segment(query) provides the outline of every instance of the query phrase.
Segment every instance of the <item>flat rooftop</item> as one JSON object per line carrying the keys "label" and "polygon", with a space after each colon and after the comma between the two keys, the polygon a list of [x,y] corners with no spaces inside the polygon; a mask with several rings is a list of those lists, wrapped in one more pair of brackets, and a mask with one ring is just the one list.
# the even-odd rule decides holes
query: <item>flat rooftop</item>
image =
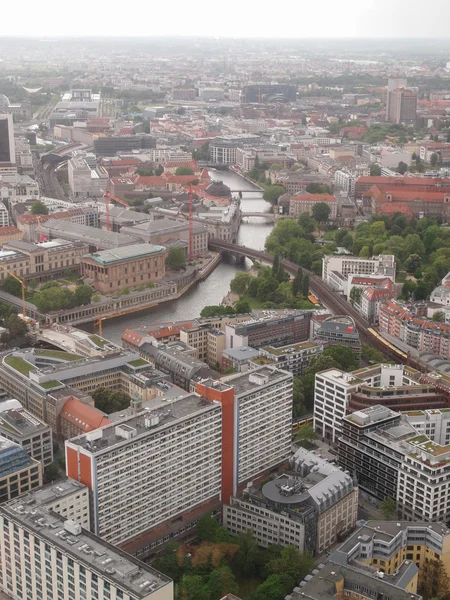
{"label": "flat rooftop", "polygon": [[285,345],[278,347],[272,345],[263,347],[262,350],[273,355],[277,356],[299,352],[313,348],[317,348],[323,344],[306,341],[295,344]]}
{"label": "flat rooftop", "polygon": [[254,391],[256,387],[270,384],[287,379],[292,379],[292,374],[272,366],[262,366],[258,368],[242,374],[232,375],[221,381],[217,382],[213,380],[209,380],[202,382],[209,387],[213,387],[224,391],[233,386],[236,396],[250,391]]}
{"label": "flat rooftop", "polygon": [[19,436],[24,437],[38,433],[38,432],[48,430],[50,427],[32,415],[23,408],[19,408],[17,409],[10,409],[0,413],[0,428],[6,429],[9,433],[15,433]]}
{"label": "flat rooftop", "polygon": [[[187,394],[183,391],[178,398],[158,397],[146,404],[145,408],[135,415],[125,418],[110,425],[89,433],[71,439],[70,443],[83,448],[93,454],[100,453],[117,445],[129,443],[129,439],[120,433],[120,428],[129,433],[133,439],[145,437],[152,433],[157,433],[162,429],[180,420],[195,414],[220,408],[220,402],[211,401],[197,394]],[[148,422],[149,418],[153,423],[149,426]]]}
{"label": "flat rooftop", "polygon": [[231,348],[224,350],[222,354],[237,360],[248,360],[254,358],[259,355],[259,350],[251,347],[241,346],[243,347]]}
{"label": "flat rooftop", "polygon": [[127,260],[137,259],[152,255],[161,253],[165,251],[164,247],[151,244],[139,244],[137,245],[132,245],[114,249],[101,251],[93,254],[84,255],[82,258],[90,258],[103,265],[108,265]]}
{"label": "flat rooftop", "polygon": [[171,583],[170,579],[161,573],[101,539],[90,532],[77,526],[71,521],[66,521],[63,517],[52,512],[48,512],[44,507],[28,506],[23,497],[2,505],[1,512],[6,516],[19,523],[25,528],[64,552],[89,570],[97,573],[103,578],[109,579],[116,585],[130,592],[134,597],[144,598],[151,592]]}
{"label": "flat rooftop", "polygon": [[89,491],[88,488],[76,480],[66,478],[64,479],[58,479],[57,482],[49,484],[37,490],[30,492],[26,495],[21,497],[21,504],[27,504],[35,506],[40,505],[42,506],[47,505],[71,495],[75,492],[85,490]]}

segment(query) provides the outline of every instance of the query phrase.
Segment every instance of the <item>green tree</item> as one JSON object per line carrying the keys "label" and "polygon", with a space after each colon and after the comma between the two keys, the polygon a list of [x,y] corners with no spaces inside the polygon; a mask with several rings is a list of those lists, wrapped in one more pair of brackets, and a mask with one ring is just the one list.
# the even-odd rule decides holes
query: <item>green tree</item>
{"label": "green tree", "polygon": [[407,172],[408,168],[408,166],[405,162],[401,161],[398,164],[397,168],[397,172],[403,175]]}
{"label": "green tree", "polygon": [[178,563],[178,558],[177,554],[180,546],[175,542],[171,541],[167,545],[162,553],[158,556],[153,565],[156,569],[172,579],[176,582],[179,582],[183,574],[183,570]]}
{"label": "green tree", "polygon": [[297,435],[298,439],[305,441],[310,442],[317,439],[317,434],[312,425],[305,423],[299,429]]}
{"label": "green tree", "polygon": [[51,464],[44,468],[44,478],[46,483],[49,483],[58,479],[59,479],[60,475],[59,470],[55,463],[51,463]]}
{"label": "green tree", "polygon": [[405,261],[405,268],[407,273],[414,273],[421,265],[421,257],[417,254],[410,254],[406,260]]}
{"label": "green tree", "polygon": [[303,273],[302,269],[300,266],[296,275],[293,281],[292,286],[292,293],[294,297],[298,296],[298,294],[302,291]]}
{"label": "green tree", "polygon": [[366,361],[372,363],[380,363],[384,361],[384,357],[382,353],[376,349],[371,347],[367,343],[363,343],[361,350],[361,358]]}
{"label": "green tree", "polygon": [[283,169],[283,165],[280,163],[275,163],[271,164],[269,169],[272,171],[279,171]]}
{"label": "green tree", "polygon": [[378,164],[374,163],[373,162],[370,166],[370,176],[381,176],[381,168]]}
{"label": "green tree", "polygon": [[410,298],[417,286],[416,282],[407,279],[404,283],[402,287],[402,297],[406,299],[407,300]]}
{"label": "green tree", "polygon": [[306,299],[309,294],[309,275],[305,274],[307,275],[304,275],[302,283],[302,294]]}
{"label": "green tree", "polygon": [[286,594],[286,590],[281,578],[279,575],[270,575],[263,583],[258,586],[254,592],[249,595],[249,600],[283,600]]}
{"label": "green tree", "polygon": [[173,247],[169,247],[167,256],[166,261],[169,267],[176,270],[184,268],[186,264],[185,253],[183,248],[179,247],[175,247],[171,246]]}
{"label": "green tree", "polygon": [[431,166],[435,167],[437,165],[438,161],[439,158],[437,153],[432,153],[430,158],[430,162]]}
{"label": "green tree", "polygon": [[351,290],[349,295],[350,301],[353,306],[357,305],[359,306],[361,305],[362,293],[362,288],[357,286],[353,286]]}
{"label": "green tree", "polygon": [[391,519],[395,517],[397,513],[397,509],[395,500],[391,497],[386,497],[380,504],[380,509],[382,513],[386,519]]}
{"label": "green tree", "polygon": [[175,175],[179,176],[188,175],[193,175],[195,174],[193,169],[184,165],[180,165],[175,171]]}
{"label": "green tree", "polygon": [[82,284],[77,286],[75,290],[74,295],[75,306],[81,306],[90,304],[93,293],[93,289],[88,285]]}
{"label": "green tree", "polygon": [[32,205],[31,207],[31,211],[30,211],[32,215],[48,215],[48,209],[46,205],[41,201],[40,200],[36,200]]}
{"label": "green tree", "polygon": [[236,314],[244,314],[249,313],[251,312],[251,308],[248,302],[243,300],[241,300],[236,303],[234,307]]}
{"label": "green tree", "polygon": [[214,542],[216,534],[220,527],[220,525],[216,518],[210,513],[208,513],[200,518],[197,523],[196,530],[197,539],[201,542],[204,541]]}
{"label": "green tree", "polygon": [[268,185],[265,190],[263,194],[263,199],[272,204],[276,204],[280,196],[285,193],[285,188],[281,185],[275,184],[273,185]]}
{"label": "green tree", "polygon": [[224,565],[212,571],[209,577],[208,585],[210,596],[210,600],[219,600],[229,594],[237,594],[238,590],[238,586],[236,580],[230,567]]}
{"label": "green tree", "polygon": [[309,214],[305,212],[306,213],[301,213],[298,218],[298,223],[301,227],[306,233],[313,233],[316,228],[316,224],[314,220]]}
{"label": "green tree", "polygon": [[293,379],[293,417],[297,418],[301,416],[305,413],[305,399],[303,382],[301,377],[295,376]]}
{"label": "green tree", "polygon": [[20,298],[22,293],[22,285],[18,280],[11,276],[7,275],[1,285],[3,291]]}
{"label": "green tree", "polygon": [[446,598],[450,592],[450,580],[442,560],[427,560],[421,567],[419,571],[418,584],[418,588],[424,599],[425,600],[433,598]]}
{"label": "green tree", "polygon": [[312,184],[308,184],[305,190],[307,193],[314,194],[331,194],[331,190],[330,186],[326,184],[316,183],[310,183]]}
{"label": "green tree", "polygon": [[345,371],[351,371],[359,368],[359,361],[357,356],[352,350],[349,346],[335,345],[337,346],[329,346],[324,350],[323,355],[330,357],[335,360],[341,369]]}
{"label": "green tree", "polygon": [[342,246],[351,251],[351,250],[353,246],[353,236],[348,231],[342,240]]}
{"label": "green tree", "polygon": [[24,337],[27,333],[27,328],[26,323],[15,314],[13,313],[7,318],[6,322],[6,326],[8,330],[11,339],[16,339]]}
{"label": "green tree", "polygon": [[235,276],[230,283],[230,287],[231,291],[237,294],[241,295],[245,293],[252,279],[252,277],[249,273],[245,272],[238,272]]}
{"label": "green tree", "polygon": [[312,215],[315,220],[319,222],[324,222],[328,220],[331,212],[331,209],[327,203],[323,202],[318,202],[313,205],[312,211]]}
{"label": "green tree", "polygon": [[139,168],[134,172],[138,175],[143,176],[154,176],[154,172],[153,169],[149,168]]}
{"label": "green tree", "polygon": [[184,575],[179,584],[179,594],[180,600],[210,600],[210,591],[202,576],[198,575]]}
{"label": "green tree", "polygon": [[158,176],[162,175],[163,171],[164,173],[164,168],[160,163],[157,168],[155,170],[155,175]]}
{"label": "green tree", "polygon": [[259,550],[257,542],[252,531],[250,530],[237,534],[234,538],[234,542],[240,547],[234,558],[235,567],[237,572],[246,577],[252,577],[257,573],[258,569]]}
{"label": "green tree", "polygon": [[226,314],[227,314],[226,307],[222,305],[206,305],[201,311],[200,316],[203,317],[209,317],[222,316]]}
{"label": "green tree", "polygon": [[433,315],[432,320],[435,322],[442,322],[444,319],[444,313],[440,311],[433,313]]}
{"label": "green tree", "polygon": [[94,400],[95,407],[108,414],[128,408],[130,405],[130,397],[123,392],[111,390],[105,387],[100,386],[93,392],[92,397]]}
{"label": "green tree", "polygon": [[281,576],[285,574],[291,577],[296,582],[297,582],[304,578],[314,567],[314,561],[312,557],[309,553],[302,553],[294,546],[286,546],[281,552],[281,557],[272,559],[266,566],[266,571],[271,574]]}

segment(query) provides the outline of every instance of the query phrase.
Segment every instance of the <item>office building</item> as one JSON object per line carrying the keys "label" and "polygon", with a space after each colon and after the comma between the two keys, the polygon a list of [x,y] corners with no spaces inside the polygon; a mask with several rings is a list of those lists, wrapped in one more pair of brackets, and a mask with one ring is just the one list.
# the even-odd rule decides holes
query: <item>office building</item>
{"label": "office building", "polygon": [[0,436],[0,503],[22,495],[43,485],[43,470],[42,463],[30,457],[20,445]]}
{"label": "office building", "polygon": [[180,331],[180,341],[189,346],[197,349],[197,358],[204,361],[212,367],[218,369],[222,362],[222,353],[225,348],[225,333],[215,328],[209,324],[201,324],[196,327],[189,327]]}
{"label": "office building", "polygon": [[[444,522],[430,522],[426,518],[413,523],[406,521],[394,521],[370,520],[364,523],[352,533],[330,557],[331,563],[350,565],[365,572],[371,572],[379,578],[391,585],[401,581],[407,591],[417,593],[417,572],[428,561],[442,561],[446,571],[450,571],[450,533]],[[408,574],[416,573],[414,577],[404,577]]]}
{"label": "office building", "polygon": [[196,98],[196,90],[194,89],[181,88],[177,88],[172,90],[172,96],[174,100],[190,101],[194,101]]}
{"label": "office building", "polygon": [[419,372],[405,365],[395,365],[383,364],[360,369],[349,373],[336,369],[332,369],[316,374],[314,418],[314,425],[319,435],[332,441],[336,442],[342,431],[342,418],[349,412],[373,407],[381,403],[391,409],[404,411],[448,407],[448,401],[445,394],[434,383],[423,381]]}
{"label": "office building", "polygon": [[263,103],[275,101],[280,99],[292,102],[295,102],[297,89],[296,86],[287,84],[278,84],[257,83],[244,86],[241,92],[241,103],[245,104],[250,103]]}
{"label": "office building", "polygon": [[245,376],[237,375],[224,382],[205,380],[197,385],[197,394],[178,395],[169,400],[163,396],[155,398],[144,409],[100,429],[66,442],[67,476],[82,482],[91,489],[94,501],[93,531],[109,542],[120,545],[138,556],[150,556],[171,538],[190,538],[198,518],[204,513],[220,509],[220,502],[227,502],[238,487],[285,462],[290,455],[292,407],[292,375],[264,367]]}
{"label": "office building", "polygon": [[334,563],[333,554],[325,565],[319,565],[317,571],[307,577],[293,591],[290,595],[292,600],[302,600],[306,597],[310,600],[328,600],[332,598],[348,598],[352,600],[422,600],[421,596],[411,592],[417,588],[418,568],[413,564],[404,564],[394,578],[385,579],[376,569],[370,570],[356,567],[351,563],[343,565],[338,562]]}
{"label": "office building", "polygon": [[20,446],[30,457],[42,463],[43,468],[49,465],[53,462],[53,444],[51,428],[46,424],[35,417],[23,408],[14,408],[3,410],[1,402],[0,404],[0,435],[5,438],[14,442]]}
{"label": "office building", "polygon": [[[260,356],[260,350],[254,348],[243,346],[235,348],[228,348],[222,352],[222,371],[224,372],[228,369],[234,369],[237,373],[245,372],[253,368],[253,364],[252,362]],[[271,361],[267,360],[264,362],[268,363]]]}
{"label": "office building", "polygon": [[109,177],[107,170],[100,166],[90,166],[85,158],[81,157],[72,157],[68,163],[68,181],[72,196],[77,197],[103,197],[108,185]]}
{"label": "office building", "polygon": [[199,88],[199,99],[206,102],[221,101],[224,99],[225,94],[223,89],[219,88]]}
{"label": "office building", "polygon": [[294,545],[302,552],[322,553],[354,528],[357,516],[358,498],[358,491],[350,475],[310,452],[300,448],[291,460],[292,473],[284,474],[264,484],[261,489],[257,486],[248,485],[242,496],[232,498],[230,504],[223,507],[223,522],[228,531],[233,534],[252,530],[259,544],[264,547],[274,544],[286,545]]}
{"label": "office building", "polygon": [[94,140],[94,151],[97,156],[115,156],[118,152],[127,153],[138,150],[152,149],[156,148],[156,138],[148,134],[139,134],[135,135],[99,135]]}
{"label": "office building", "polygon": [[257,348],[267,345],[281,345],[294,344],[309,340],[310,326],[312,315],[312,311],[293,311],[291,314],[258,319],[239,324],[229,324],[225,326],[226,342],[226,349],[248,346]]}
{"label": "office building", "polygon": [[0,165],[3,163],[13,165],[16,163],[15,152],[15,144],[14,133],[13,118],[11,114],[0,114]]}
{"label": "office building", "polygon": [[321,322],[320,326],[316,331],[315,336],[318,341],[325,342],[329,345],[348,346],[359,358],[361,354],[361,344],[358,332],[354,320],[350,317],[346,315],[329,317]]}
{"label": "office building", "polygon": [[386,110],[386,121],[396,124],[410,124],[415,125],[417,121],[417,94],[411,90],[403,88],[395,88],[395,89],[387,91]]}
{"label": "office building", "polygon": [[[82,519],[76,520],[57,514],[43,494],[50,495],[54,489],[44,490],[29,502],[13,501],[0,507],[0,523],[2,534],[0,541],[0,588],[12,600],[55,598],[59,600],[82,600],[86,599],[107,600],[173,600],[173,583],[169,578],[94,535],[82,526]],[[61,487],[61,501],[69,496],[72,502],[80,502],[77,496],[87,497],[86,488],[81,486],[71,492]]]}
{"label": "office building", "polygon": [[[447,409],[440,410],[410,411],[401,414],[379,405],[372,408],[355,412],[343,418],[342,433],[338,445],[339,465],[355,473],[362,491],[379,501],[389,496],[396,501],[398,514],[404,519],[411,520],[448,521],[450,514],[450,492],[447,485],[449,475],[450,439],[450,431]],[[417,421],[421,422],[421,428],[413,426]]]}
{"label": "office building", "polygon": [[278,347],[272,346],[267,346],[261,347],[259,351],[261,356],[265,357],[271,361],[279,368],[291,372],[294,376],[298,376],[302,375],[312,359],[317,357],[322,353],[324,348],[323,344],[309,341],[296,344],[282,346]]}
{"label": "office building", "polygon": [[396,272],[395,257],[392,255],[381,255],[370,258],[363,258],[345,255],[326,255],[322,261],[322,279],[334,290],[343,293],[346,289],[347,281],[349,275],[383,275],[394,280]]}
{"label": "office building", "polygon": [[246,146],[253,146],[261,141],[259,135],[249,134],[241,134],[239,135],[230,135],[217,137],[211,140],[209,147],[210,151],[210,158],[213,163],[227,164],[230,165],[235,164],[237,160],[236,148],[242,148]]}
{"label": "office building", "polygon": [[137,287],[142,285],[146,286],[165,277],[165,261],[167,253],[166,248],[149,244],[137,244],[111,250],[105,250],[85,255],[80,258],[80,271],[81,277],[91,280],[93,288],[103,294],[111,293],[127,287]]}

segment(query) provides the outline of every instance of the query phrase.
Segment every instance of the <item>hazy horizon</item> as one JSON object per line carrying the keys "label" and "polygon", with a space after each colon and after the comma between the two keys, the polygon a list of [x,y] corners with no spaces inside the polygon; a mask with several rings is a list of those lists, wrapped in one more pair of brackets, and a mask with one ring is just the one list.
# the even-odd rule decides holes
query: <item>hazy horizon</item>
{"label": "hazy horizon", "polygon": [[324,0],[319,4],[305,5],[297,1],[289,0],[275,9],[272,3],[265,2],[257,6],[251,3],[234,0],[213,7],[205,0],[200,0],[187,6],[179,0],[174,0],[167,9],[159,3],[154,7],[143,0],[137,0],[128,11],[118,11],[115,6],[102,0],[96,3],[79,0],[75,8],[64,13],[60,3],[55,0],[43,0],[39,3],[26,0],[20,5],[20,10],[10,3],[1,8],[0,37],[34,38],[127,37],[217,37],[225,39],[315,40],[362,39],[380,40],[387,39],[449,39],[448,24],[450,17],[450,3],[446,0],[435,0],[428,14],[423,4],[417,0],[367,0],[364,4],[356,0],[342,0],[339,4],[332,0]]}

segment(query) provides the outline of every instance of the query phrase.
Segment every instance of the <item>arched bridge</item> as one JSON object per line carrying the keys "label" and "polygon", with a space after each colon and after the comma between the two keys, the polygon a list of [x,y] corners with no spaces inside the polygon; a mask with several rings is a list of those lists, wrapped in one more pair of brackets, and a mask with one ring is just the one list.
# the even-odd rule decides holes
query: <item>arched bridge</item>
{"label": "arched bridge", "polygon": [[263,212],[242,212],[241,215],[241,219],[248,217],[248,218],[255,217],[263,218],[268,219],[274,221],[276,221],[280,218],[285,218],[290,216],[277,213]]}
{"label": "arched bridge", "polygon": [[[369,342],[373,345],[377,345],[375,340],[368,330],[370,326],[366,320],[341,296],[335,292],[319,277],[307,269],[303,268],[303,273],[309,275],[309,287],[311,292],[330,310],[335,314],[347,314],[353,318],[358,329],[361,341]],[[273,256],[265,252],[219,240],[210,239],[209,244],[210,249],[217,252],[227,252],[239,258],[247,258],[271,265],[273,261]],[[295,276],[298,271],[298,265],[283,258],[282,263],[286,271],[291,275]]]}

